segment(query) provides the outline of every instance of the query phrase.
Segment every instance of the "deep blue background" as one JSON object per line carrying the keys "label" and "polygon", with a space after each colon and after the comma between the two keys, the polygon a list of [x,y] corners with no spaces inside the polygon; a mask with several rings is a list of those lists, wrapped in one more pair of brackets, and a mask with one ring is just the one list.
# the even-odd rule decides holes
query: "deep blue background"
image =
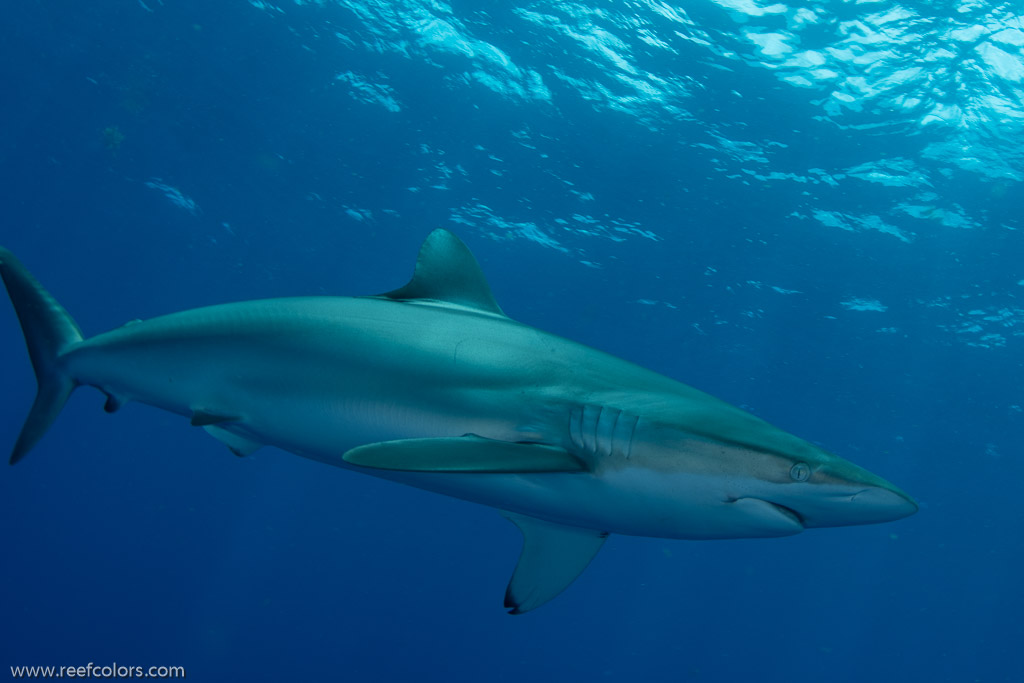
{"label": "deep blue background", "polygon": [[[519,320],[620,355],[720,396],[885,476],[921,500],[920,514],[889,526],[818,530],[787,539],[703,543],[612,537],[588,571],[558,600],[521,618],[505,616],[500,598],[519,551],[519,532],[488,509],[359,476],[268,449],[242,461],[179,418],[136,404],[108,417],[96,392],[80,390],[32,456],[0,476],[2,664],[170,664],[186,666],[192,680],[324,680],[1021,681],[1022,505],[1021,287],[1020,90],[986,72],[968,43],[951,62],[933,61],[886,96],[863,96],[863,107],[836,111],[838,81],[797,88],[779,75],[796,71],[743,42],[756,25],[776,33],[799,30],[795,10],[742,17],[725,2],[688,3],[689,29],[640,1],[600,13],[584,5],[528,8],[559,17],[547,25],[515,8],[490,4],[147,2],[24,2],[6,8],[1,34],[0,241],[19,255],[91,335],[135,319],[222,301],[302,294],[369,294],[394,288],[408,279],[419,242],[433,226],[456,230],[477,254],[505,311]],[[0,444],[13,444],[35,388],[13,312],[0,316]],[[843,22],[900,8],[898,3],[814,3],[821,19],[798,39],[809,49],[851,33]],[[895,21],[909,35],[942,42],[956,22],[1007,25],[998,4],[988,17],[929,2],[930,17]],[[631,89],[622,76],[681,80],[659,97]],[[952,101],[976,116],[929,124],[928,109]],[[516,94],[531,69],[542,78],[547,94]],[[865,216],[877,216],[907,238],[862,226]],[[624,68],[586,45],[618,50],[634,67]],[[499,68],[484,47],[497,46],[519,71]],[[664,51],[638,39],[640,25],[674,48]],[[196,202],[194,212],[173,202],[158,183]],[[848,220],[848,231],[814,219],[817,211]],[[885,311],[851,310],[856,299],[878,300]],[[994,92],[1008,99],[1008,113],[985,103]]]}

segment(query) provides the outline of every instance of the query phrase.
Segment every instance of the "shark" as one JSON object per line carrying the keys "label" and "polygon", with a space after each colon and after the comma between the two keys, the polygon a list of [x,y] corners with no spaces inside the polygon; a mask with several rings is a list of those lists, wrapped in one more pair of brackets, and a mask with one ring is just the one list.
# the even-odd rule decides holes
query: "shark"
{"label": "shark", "polygon": [[919,507],[909,495],[875,474],[702,391],[609,354],[513,320],[499,307],[477,260],[456,234],[437,228],[422,243],[411,280],[398,289],[374,296],[277,298],[214,305],[142,320],[87,338],[69,314],[10,251],[0,248],[0,272],[23,331],[38,391],[12,452],[10,464],[18,462],[42,439],[76,386],[92,386],[104,393],[107,413],[133,400],[181,415],[243,457],[267,445],[324,463],[496,508],[522,531],[523,545],[505,593],[504,605],[513,615],[528,612],[555,598],[582,573],[611,534],[692,540],[781,537],[816,528],[889,522],[913,514]]}

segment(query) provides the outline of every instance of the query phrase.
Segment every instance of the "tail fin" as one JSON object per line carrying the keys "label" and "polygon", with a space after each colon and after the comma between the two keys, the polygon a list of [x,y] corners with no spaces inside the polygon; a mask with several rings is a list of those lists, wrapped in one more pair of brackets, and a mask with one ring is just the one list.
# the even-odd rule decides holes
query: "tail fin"
{"label": "tail fin", "polygon": [[77,383],[64,372],[59,361],[60,355],[69,348],[82,340],[81,332],[70,316],[9,251],[0,246],[0,273],[19,319],[36,376],[38,388],[36,398],[12,452],[10,463],[15,464],[36,444],[56,418]]}

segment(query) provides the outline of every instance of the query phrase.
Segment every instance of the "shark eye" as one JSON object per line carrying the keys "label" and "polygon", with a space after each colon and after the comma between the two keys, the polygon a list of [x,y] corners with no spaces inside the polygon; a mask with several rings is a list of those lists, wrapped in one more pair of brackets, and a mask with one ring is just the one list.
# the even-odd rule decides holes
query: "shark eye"
{"label": "shark eye", "polygon": [[811,474],[811,470],[808,464],[802,462],[798,462],[791,467],[790,471],[790,475],[793,480],[799,482],[803,482],[808,480]]}

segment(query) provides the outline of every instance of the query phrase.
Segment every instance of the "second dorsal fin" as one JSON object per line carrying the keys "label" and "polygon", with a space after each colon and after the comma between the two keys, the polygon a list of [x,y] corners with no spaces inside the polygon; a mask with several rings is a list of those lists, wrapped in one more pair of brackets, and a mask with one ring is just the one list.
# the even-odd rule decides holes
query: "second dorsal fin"
{"label": "second dorsal fin", "polygon": [[427,300],[445,302],[503,316],[503,312],[497,304],[478,262],[465,244],[456,236],[447,230],[438,228],[431,232],[421,246],[412,279],[402,287],[379,296],[397,300]]}

